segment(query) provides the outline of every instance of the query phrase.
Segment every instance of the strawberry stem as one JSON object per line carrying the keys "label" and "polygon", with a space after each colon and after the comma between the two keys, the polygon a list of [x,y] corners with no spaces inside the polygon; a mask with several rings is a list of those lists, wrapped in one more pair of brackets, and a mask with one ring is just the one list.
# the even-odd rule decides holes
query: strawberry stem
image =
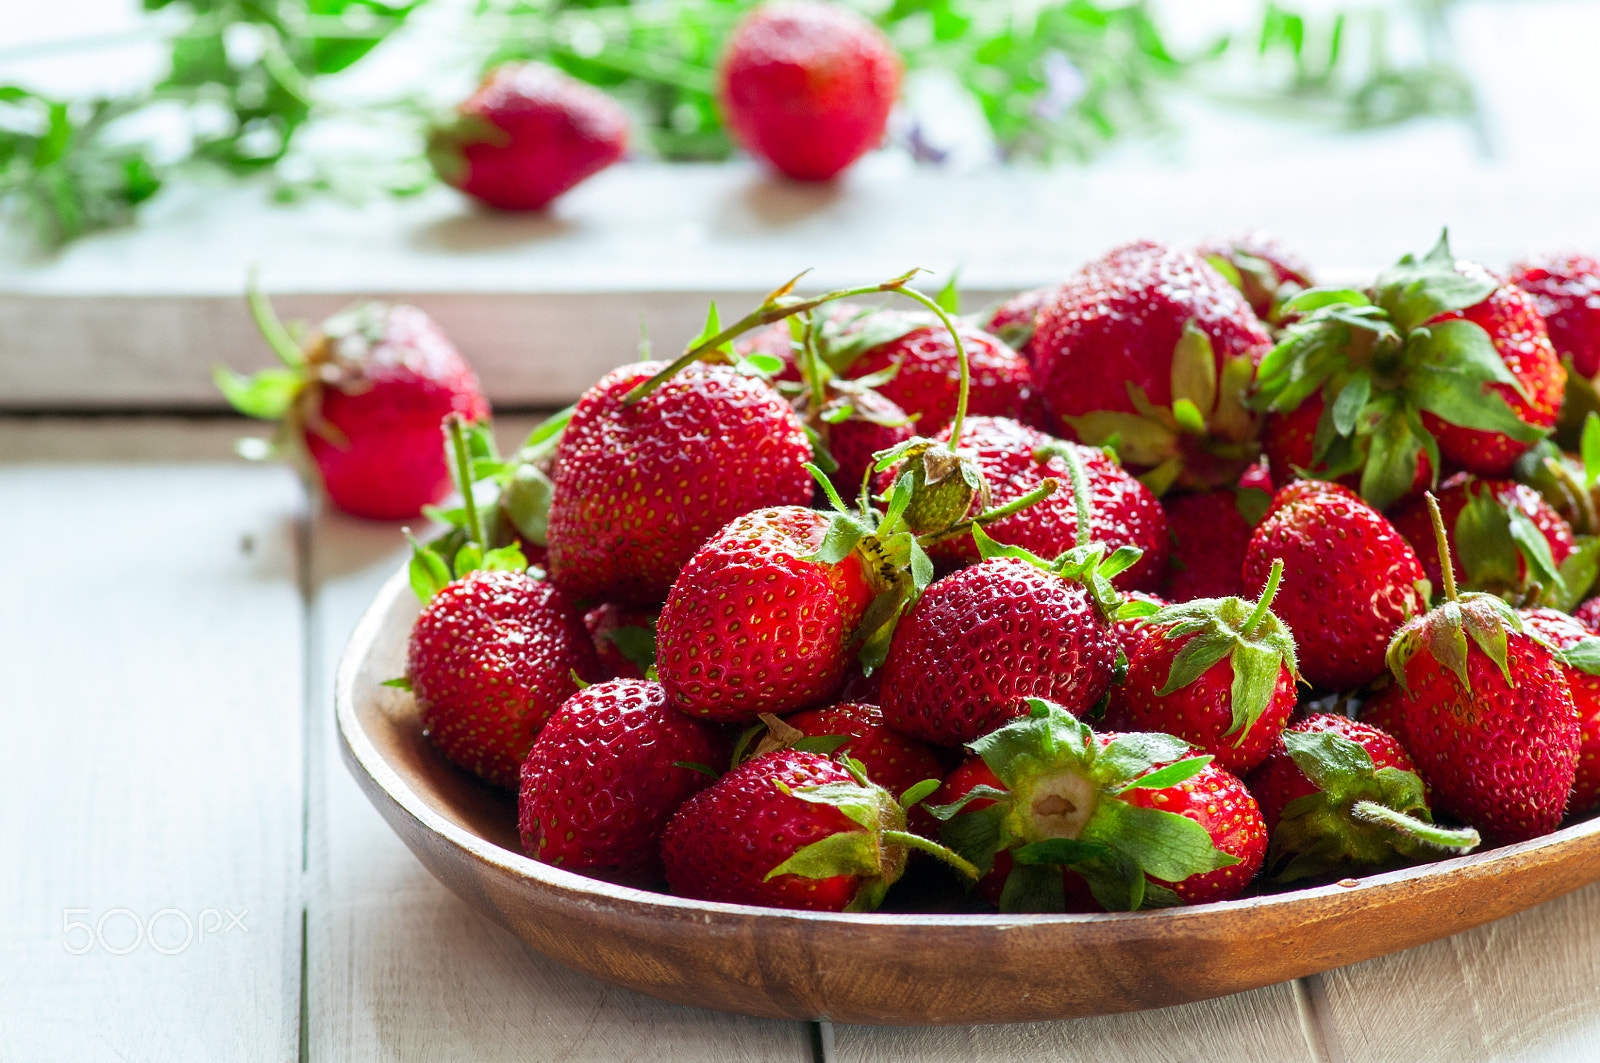
{"label": "strawberry stem", "polygon": [[802,336],[801,371],[810,390],[814,409],[819,411],[826,402],[826,393],[822,376],[820,360],[816,347],[814,311],[806,311]]}
{"label": "strawberry stem", "polygon": [[1438,501],[1434,494],[1430,491],[1425,494],[1429,509],[1430,517],[1436,541],[1447,598],[1452,602],[1458,601],[1458,595],[1448,539]]}
{"label": "strawberry stem", "polygon": [[1256,627],[1267,612],[1274,597],[1280,581],[1283,569],[1283,562],[1280,557],[1273,562],[1267,583],[1253,611],[1241,631],[1241,636],[1247,639],[1251,637]]}
{"label": "strawberry stem", "polygon": [[247,283],[247,301],[251,315],[262,337],[277,356],[288,368],[299,369],[305,365],[305,355],[293,339],[272,307],[269,299],[260,289],[258,281],[258,267],[252,266],[249,272]]}
{"label": "strawberry stem", "polygon": [[1031,506],[1054,494],[1059,488],[1059,481],[1048,477],[1035,489],[1003,505],[969,518],[940,531],[918,536],[918,542],[924,546],[965,534],[975,525],[981,526],[1004,518]]}
{"label": "strawberry stem", "polygon": [[1360,800],[1351,807],[1351,816],[1358,821],[1380,825],[1437,848],[1460,853],[1467,852],[1481,844],[1479,832],[1472,828],[1450,829],[1432,824],[1370,800]]}
{"label": "strawberry stem", "polygon": [[453,413],[445,418],[445,425],[454,455],[458,485],[462,494],[467,533],[471,541],[483,548],[486,544],[473,493],[473,482],[471,474],[471,464],[463,428],[463,418],[458,414]]}
{"label": "strawberry stem", "polygon": [[953,452],[958,444],[967,409],[970,385],[970,372],[968,358],[960,333],[943,307],[936,301],[914,289],[901,285],[895,289],[901,294],[923,304],[935,314],[948,331],[953,341],[958,358],[959,374],[959,383],[957,407],[950,425],[950,435],[947,445]]}
{"label": "strawberry stem", "polygon": [[795,299],[789,293],[804,274],[798,275],[783,286],[768,295],[758,308],[713,336],[693,344],[663,369],[628,392],[622,400],[624,406],[630,406],[641,400],[661,384],[704,355],[718,349],[744,333],[758,327],[812,310],[833,301],[892,291],[900,291],[919,270],[912,270],[902,276],[874,285],[832,291],[807,299]]}
{"label": "strawberry stem", "polygon": [[980,877],[978,869],[970,862],[946,847],[914,833],[892,830],[884,830],[881,835],[883,841],[901,845],[929,853],[955,869],[968,879],[974,881]]}
{"label": "strawberry stem", "polygon": [[1052,451],[1062,457],[1068,466],[1072,484],[1077,523],[1075,546],[1083,546],[1089,541],[1091,513],[1086,474],[1080,458],[1072,444],[1068,443]]}

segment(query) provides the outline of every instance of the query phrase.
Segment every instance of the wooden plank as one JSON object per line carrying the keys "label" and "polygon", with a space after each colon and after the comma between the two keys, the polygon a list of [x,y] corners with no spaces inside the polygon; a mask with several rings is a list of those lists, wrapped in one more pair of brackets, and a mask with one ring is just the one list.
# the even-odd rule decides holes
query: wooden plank
{"label": "wooden plank", "polygon": [[[362,797],[337,756],[332,715],[332,673],[345,638],[380,585],[406,557],[395,527],[325,513],[316,519],[314,537],[312,781],[308,921],[309,1059],[339,1061],[468,1059],[485,1062],[551,1058],[569,1061],[729,1061],[809,1063],[812,1031],[805,1023],[751,1019],[672,1005],[593,981],[541,956],[475,913],[429,875]],[[502,424],[506,443],[526,432],[527,423]]]}
{"label": "wooden plank", "polygon": [[1600,886],[1591,886],[1540,907],[1427,946],[1325,973],[1307,982],[1331,1060],[1342,1063],[1403,1058],[1418,1063],[1465,1063],[1512,1059],[1588,1059],[1600,1055],[1600,956],[1593,944],[1600,932]]}
{"label": "wooden plank", "polygon": [[993,1026],[898,1028],[825,1025],[823,1043],[828,1063],[1018,1063],[1047,1060],[1051,1063],[1100,1063],[1109,1059],[1125,1063],[1171,1063],[1175,1060],[1205,1059],[1209,1063],[1321,1063],[1308,1010],[1292,981],[1209,1002],[1128,1014],[1045,1023]]}
{"label": "wooden plank", "polygon": [[[0,530],[0,670],[6,675],[6,740],[0,744],[0,832],[8,854],[0,873],[0,1047],[0,1057],[23,1060],[284,1061],[297,1054],[300,968],[302,616],[294,541],[300,492],[285,469],[190,461],[198,435],[204,450],[223,451],[236,425],[200,430],[159,421],[112,424],[0,421],[0,490],[8,516]],[[34,464],[35,457],[73,453],[82,461],[92,437],[95,464]]]}

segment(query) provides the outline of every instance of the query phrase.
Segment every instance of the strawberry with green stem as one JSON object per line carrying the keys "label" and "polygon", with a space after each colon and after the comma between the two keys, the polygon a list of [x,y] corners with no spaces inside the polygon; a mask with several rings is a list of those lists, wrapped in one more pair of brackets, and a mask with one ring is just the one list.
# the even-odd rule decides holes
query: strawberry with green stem
{"label": "strawberry with green stem", "polygon": [[689,799],[669,821],[661,843],[668,884],[675,894],[697,899],[795,909],[862,912],[874,910],[901,874],[911,849],[928,852],[971,879],[977,871],[957,854],[906,829],[906,811],[937,788],[934,779],[925,780],[897,797],[869,780],[859,764],[847,758],[837,762],[818,753],[789,749],[762,754],[734,768],[710,787]]}
{"label": "strawberry with green stem", "polygon": [[1326,480],[1360,472],[1360,494],[1379,510],[1406,496],[1427,470],[1431,478],[1447,461],[1483,476],[1501,476],[1555,425],[1565,374],[1529,296],[1472,264],[1456,261],[1443,235],[1432,251],[1420,261],[1409,255],[1379,276],[1370,292],[1311,288],[1285,303],[1285,312],[1302,315],[1260,365],[1254,405],[1279,417],[1296,413],[1309,401],[1323,402],[1306,468]]}
{"label": "strawberry with green stem", "polygon": [[1271,837],[1266,865],[1279,882],[1380,868],[1402,860],[1415,861],[1468,852],[1482,841],[1476,830],[1446,828],[1434,824],[1426,787],[1408,753],[1392,736],[1372,725],[1329,714],[1316,714],[1284,731],[1266,758],[1246,779],[1258,802]]}
{"label": "strawberry with green stem", "polygon": [[1058,912],[1088,899],[1107,911],[1127,911],[1225,899],[1241,892],[1261,865],[1268,839],[1257,805],[1240,781],[1172,735],[1096,733],[1059,705],[1030,698],[1026,715],[968,744],[973,756],[935,795],[931,812],[945,822],[940,837],[984,874],[979,887],[1005,912]]}
{"label": "strawberry with green stem", "polygon": [[1159,731],[1180,737],[1215,757],[1219,767],[1240,775],[1264,759],[1295,706],[1299,679],[1294,640],[1287,627],[1269,609],[1284,568],[1281,560],[1273,563],[1266,587],[1255,603],[1236,597],[1203,599],[1165,607],[1148,618],[1127,651],[1128,667],[1122,682],[1113,688],[1104,721],[1107,727],[1131,731]]}
{"label": "strawberry with green stem", "polygon": [[[410,581],[425,604],[409,635],[405,683],[415,696],[424,733],[446,758],[501,787],[515,788],[523,760],[545,721],[587,680],[600,674],[595,650],[576,607],[558,588],[530,574],[516,545],[485,552],[481,522],[470,491],[463,497],[469,538],[448,560],[433,548],[414,545]],[[470,485],[470,459],[459,419],[449,421],[459,478]]]}
{"label": "strawberry with green stem", "polygon": [[1442,806],[1498,844],[1526,840],[1554,830],[1561,821],[1575,777],[1579,744],[1578,716],[1556,652],[1527,630],[1521,619],[1501,598],[1485,593],[1457,591],[1443,518],[1430,492],[1429,502],[1445,586],[1445,600],[1427,613],[1408,622],[1396,633],[1387,653],[1388,666],[1402,690],[1401,712],[1407,748]]}
{"label": "strawberry with green stem", "polygon": [[[997,544],[978,525],[971,528],[984,560],[934,583],[907,612],[894,635],[884,663],[882,706],[885,718],[895,729],[923,740],[948,745],[969,741],[1027,710],[1027,699],[1044,696],[1077,715],[1094,706],[1109,688],[1120,647],[1111,623],[1124,607],[1111,580],[1138,560],[1139,550],[1123,546],[1107,556],[1104,544],[1089,542],[1087,512],[1081,513],[1079,546],[1048,562],[1021,548]],[[1088,503],[1081,463],[1073,462],[1074,494],[1082,511]],[[1128,603],[1128,613],[1152,613],[1149,603]]]}
{"label": "strawberry with green stem", "polygon": [[272,444],[242,440],[241,452],[252,458],[284,453],[324,489],[333,505],[356,516],[385,520],[412,518],[448,493],[450,480],[438,440],[439,423],[452,412],[470,421],[486,421],[490,407],[470,367],[434,322],[417,307],[368,303],[332,316],[302,341],[283,325],[252,278],[247,299],[257,328],[284,366],[246,378],[220,366],[214,374],[218,387],[238,412],[279,424]]}

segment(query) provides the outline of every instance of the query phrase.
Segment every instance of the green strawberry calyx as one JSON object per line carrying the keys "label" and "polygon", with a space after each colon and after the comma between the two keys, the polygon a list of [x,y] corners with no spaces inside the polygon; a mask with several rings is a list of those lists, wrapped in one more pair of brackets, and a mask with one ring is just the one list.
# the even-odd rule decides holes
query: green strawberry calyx
{"label": "green strawberry calyx", "polygon": [[1171,364],[1171,407],[1160,407],[1151,402],[1143,389],[1129,382],[1128,396],[1136,412],[1097,411],[1065,418],[1080,441],[1087,445],[1112,447],[1124,463],[1146,470],[1138,478],[1159,496],[1175,485],[1205,490],[1234,482],[1259,455],[1257,414],[1244,403],[1257,371],[1248,355],[1238,355],[1218,360],[1209,336],[1192,320],[1186,324],[1174,348]]}
{"label": "green strawberry calyx", "polygon": [[1434,826],[1422,779],[1416,773],[1391,766],[1376,768],[1368,751],[1359,743],[1335,733],[1290,731],[1282,735],[1289,757],[1318,791],[1291,800],[1284,808],[1268,849],[1267,867],[1277,869],[1276,881],[1287,882],[1353,867],[1381,866],[1401,858],[1415,860],[1468,852],[1482,842],[1478,832],[1470,828],[1455,830]]}
{"label": "green strawberry calyx", "polygon": [[1506,385],[1525,395],[1524,386],[1504,363],[1485,329],[1461,318],[1431,323],[1438,315],[1466,309],[1491,295],[1497,282],[1459,272],[1445,232],[1430,253],[1419,260],[1409,254],[1379,276],[1369,292],[1326,288],[1310,288],[1285,303],[1284,312],[1301,315],[1258,367],[1253,407],[1282,414],[1290,412],[1318,393],[1325,405],[1314,436],[1312,470],[1318,479],[1331,479],[1360,470],[1360,494],[1376,509],[1386,508],[1409,492],[1425,458],[1436,476],[1441,464],[1437,441],[1421,420],[1424,411],[1461,428],[1498,433],[1524,443],[1538,442],[1547,432],[1520,419],[1505,398],[1489,385]]}
{"label": "green strawberry calyx", "polygon": [[1253,603],[1237,597],[1198,600],[1165,606],[1141,623],[1159,629],[1162,641],[1183,644],[1173,656],[1167,679],[1156,695],[1164,697],[1187,687],[1220,661],[1229,660],[1233,675],[1230,697],[1232,721],[1225,735],[1236,735],[1235,744],[1239,744],[1271,705],[1281,673],[1286,669],[1294,683],[1300,682],[1293,633],[1269,610],[1284,568],[1281,559],[1274,560],[1267,584],[1258,600]]}
{"label": "green strawberry calyx", "polygon": [[409,529],[403,530],[413,552],[408,571],[410,583],[418,598],[425,604],[446,585],[474,570],[503,571],[524,571],[529,569],[528,561],[517,542],[489,549],[474,489],[474,447],[469,441],[469,434],[479,437],[479,447],[487,430],[469,433],[468,426],[457,413],[445,417],[445,431],[452,460],[451,473],[462,495],[460,528],[425,545],[418,542]]}
{"label": "green strawberry calyx", "polygon": [[1284,304],[1304,290],[1304,286],[1291,279],[1279,280],[1277,270],[1270,262],[1236,245],[1230,248],[1228,255],[1216,254],[1208,255],[1205,260],[1236,288],[1252,306],[1266,304],[1269,309],[1263,320],[1269,325],[1276,326],[1282,324]]}
{"label": "green strawberry calyx", "polygon": [[911,496],[904,513],[906,524],[917,535],[935,535],[945,532],[965,518],[976,499],[981,511],[991,508],[990,489],[981,466],[969,451],[952,449],[948,444],[923,437],[914,437],[876,455],[872,472],[881,472],[903,462],[904,474],[911,477]]}
{"label": "green strawberry calyx", "polygon": [[1492,483],[1471,477],[1465,485],[1466,501],[1455,521],[1453,537],[1465,584],[1476,590],[1487,591],[1521,603],[1564,602],[1573,597],[1565,581],[1568,575],[1579,577],[1586,558],[1580,557],[1571,565],[1556,565],[1547,539],[1513,494]]}
{"label": "green strawberry calyx", "polygon": [[1423,615],[1407,621],[1394,635],[1386,652],[1386,663],[1402,690],[1408,690],[1405,673],[1410,660],[1423,651],[1456,677],[1467,694],[1472,693],[1468,670],[1469,640],[1497,666],[1509,687],[1517,684],[1508,667],[1508,633],[1526,634],[1522,620],[1508,603],[1496,595],[1480,592],[1458,593],[1448,539],[1436,497],[1430,491],[1425,494],[1434,529],[1445,589],[1445,600]]}
{"label": "green strawberry calyx", "polygon": [[[1004,787],[977,786],[952,804],[928,807],[944,824],[940,838],[984,873],[992,871],[998,853],[1010,853],[1013,867],[1001,891],[1000,908],[1008,912],[1060,912],[1064,906],[1062,868],[1071,868],[1085,880],[1097,901],[1109,911],[1129,911],[1180,904],[1177,894],[1154,880],[1174,882],[1239,863],[1239,859],[1217,848],[1204,826],[1179,814],[1132,804],[1120,796],[1136,789],[1163,789],[1181,784],[1205,768],[1214,758],[1194,755],[1194,747],[1170,735],[1151,733],[1124,734],[1102,747],[1092,730],[1058,705],[1041,699],[1028,699],[1029,714],[967,745],[999,779]],[[969,807],[979,800],[993,802],[976,809]]]}
{"label": "green strawberry calyx", "polygon": [[846,911],[859,912],[876,910],[889,888],[901,876],[911,848],[931,853],[971,880],[978,878],[977,868],[952,850],[906,830],[906,811],[932,793],[940,783],[932,778],[912,786],[898,799],[882,787],[869,781],[861,762],[843,756],[838,762],[851,774],[851,781],[792,788],[777,779],[770,780],[785,795],[813,804],[834,808],[862,829],[836,832],[798,850],[767,872],[766,881],[786,873],[817,879],[854,875],[862,880]]}

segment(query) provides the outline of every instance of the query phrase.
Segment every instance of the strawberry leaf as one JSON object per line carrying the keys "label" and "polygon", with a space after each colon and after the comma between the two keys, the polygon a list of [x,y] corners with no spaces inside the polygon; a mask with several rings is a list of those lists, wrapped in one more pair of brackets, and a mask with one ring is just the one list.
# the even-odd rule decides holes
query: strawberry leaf
{"label": "strawberry leaf", "polygon": [[1194,747],[1176,736],[1155,732],[1141,732],[1123,735],[1107,745],[1096,757],[1097,775],[1109,782],[1135,781],[1150,772],[1158,763],[1189,760]]}
{"label": "strawberry leaf", "polygon": [[938,789],[942,781],[934,777],[915,784],[904,791],[896,801],[902,809],[909,809],[918,804]]}
{"label": "strawberry leaf", "polygon": [[426,604],[437,592],[445,587],[452,579],[449,565],[435,551],[420,544],[407,529],[404,533],[412,548],[412,558],[408,567],[409,582],[414,592],[422,603]]}
{"label": "strawberry leaf", "polygon": [[769,881],[778,875],[791,874],[814,879],[821,879],[844,875],[875,877],[881,874],[882,868],[880,844],[873,831],[844,831],[829,835],[800,849],[767,873],[763,881]]}
{"label": "strawberry leaf", "polygon": [[1054,838],[1021,846],[1011,851],[1015,864],[1030,865],[1071,865],[1083,860],[1105,855],[1110,849],[1102,842],[1090,842],[1064,838]]}
{"label": "strawberry leaf", "polygon": [[1178,882],[1190,876],[1239,864],[1239,858],[1218,849],[1206,829],[1194,820],[1176,813],[1133,805],[1113,798],[1104,798],[1084,830],[1083,839],[1104,841],[1109,847],[1132,856],[1146,874],[1170,882]]}
{"label": "strawberry leaf", "polygon": [[1163,789],[1180,784],[1197,774],[1213,761],[1214,757],[1207,755],[1188,757],[1142,775],[1132,780],[1116,792],[1122,792],[1132,789]]}
{"label": "strawberry leaf", "polygon": [[1572,667],[1591,675],[1600,675],[1600,637],[1588,636],[1558,652],[1562,661]]}
{"label": "strawberry leaf", "polygon": [[1015,864],[1003,887],[998,906],[1003,913],[1059,913],[1065,908],[1064,886],[1061,871],[1055,866]]}
{"label": "strawberry leaf", "polygon": [[413,683],[409,677],[403,676],[384,681],[381,685],[387,687],[399,689],[409,692],[413,690]]}
{"label": "strawberry leaf", "polygon": [[1439,366],[1416,365],[1407,373],[1407,390],[1411,400],[1418,408],[1432,413],[1449,423],[1463,428],[1498,433],[1523,443],[1535,443],[1548,434],[1545,430],[1521,420],[1502,396],[1488,387],[1483,381],[1456,369]]}
{"label": "strawberry leaf", "polygon": [[218,366],[214,371],[212,378],[231,406],[245,416],[270,421],[280,421],[289,411],[304,385],[304,374],[294,369],[265,369],[247,378],[225,367]]}
{"label": "strawberry leaf", "polygon": [[[1174,412],[1180,426],[1197,434],[1203,434],[1206,418],[1216,406],[1218,365],[1209,337],[1190,320],[1186,323],[1173,352],[1170,381]],[[1186,416],[1198,423],[1198,428],[1190,428]],[[1180,403],[1188,403],[1188,412],[1179,412]]]}
{"label": "strawberry leaf", "polygon": [[1584,470],[1584,486],[1591,490],[1600,480],[1600,415],[1591,410],[1586,417],[1583,425],[1580,444]]}

